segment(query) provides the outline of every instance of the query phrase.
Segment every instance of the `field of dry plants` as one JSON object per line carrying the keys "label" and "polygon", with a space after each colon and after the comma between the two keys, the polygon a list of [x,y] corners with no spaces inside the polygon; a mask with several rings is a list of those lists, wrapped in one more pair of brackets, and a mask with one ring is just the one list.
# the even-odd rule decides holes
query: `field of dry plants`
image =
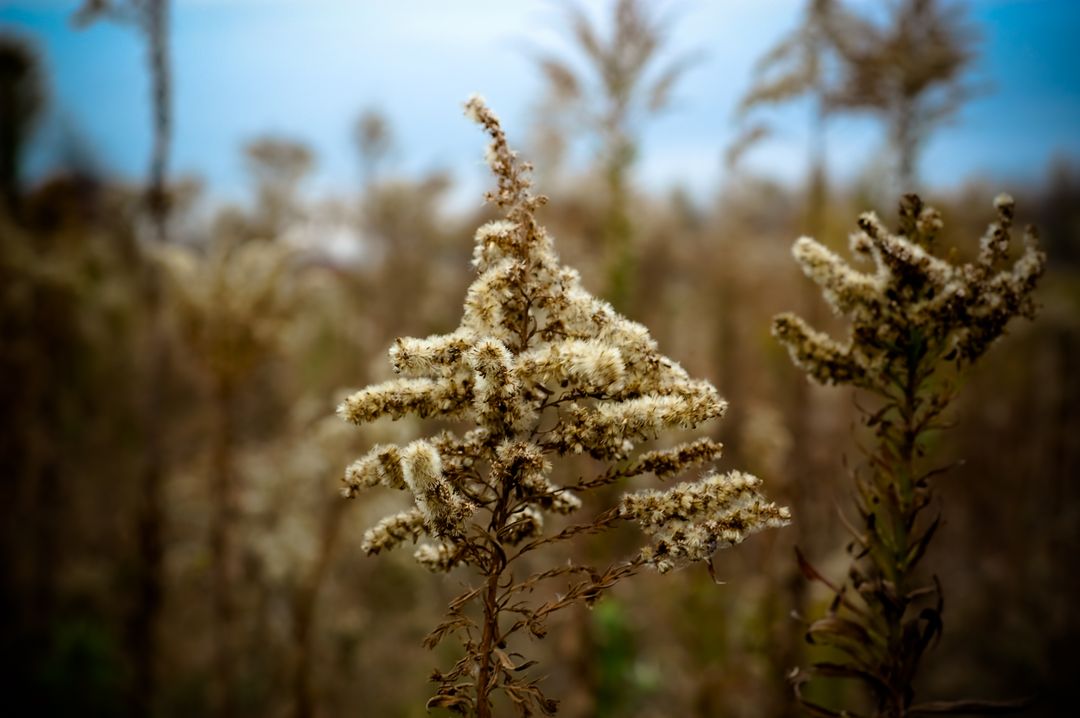
{"label": "field of dry plants", "polygon": [[[732,114],[737,140],[708,149],[726,169],[721,186],[657,192],[640,180],[646,126],[696,100],[679,90],[700,49],[680,46],[678,17],[645,0],[558,5],[573,55],[537,49],[533,65],[544,89],[522,127],[478,95],[459,98],[488,192],[463,206],[449,174],[411,172],[399,164],[394,121],[374,109],[358,114],[352,143],[361,186],[326,198],[307,186],[319,160],[306,143],[277,135],[254,137],[236,152],[249,178],[242,199],[220,200],[171,165],[176,112],[170,0],[72,0],[72,35],[109,23],[139,37],[153,139],[141,181],[117,179],[70,147],[65,165],[34,175],[23,168],[38,124],[54,94],[34,34],[0,25],[0,654],[4,715],[103,717],[557,716],[601,718],[994,715],[1070,715],[1080,638],[1080,171],[1064,157],[1037,182],[936,184],[928,141],[981,92],[970,71],[987,45],[962,5],[944,0],[891,0],[880,7],[838,0],[803,0],[784,5],[799,20],[738,84],[747,90]],[[776,140],[775,112],[794,102],[808,109],[807,177],[786,185],[746,168],[745,157]],[[888,161],[841,182],[825,139],[831,123],[853,114],[877,122]],[[330,251],[344,231],[350,251]]]}

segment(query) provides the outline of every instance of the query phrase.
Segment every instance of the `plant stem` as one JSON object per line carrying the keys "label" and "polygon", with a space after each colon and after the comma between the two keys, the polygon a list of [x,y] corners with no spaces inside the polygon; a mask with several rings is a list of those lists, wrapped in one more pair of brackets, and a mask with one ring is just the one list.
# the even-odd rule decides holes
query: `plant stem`
{"label": "plant stem", "polygon": [[925,355],[917,336],[909,348],[900,402],[898,406],[899,424],[880,438],[886,446],[891,444],[895,454],[894,469],[883,476],[885,495],[896,504],[891,507],[891,552],[883,553],[891,560],[881,573],[892,580],[893,605],[884,605],[889,649],[885,671],[888,693],[879,698],[878,715],[888,718],[905,718],[912,694],[911,685],[916,668],[915,657],[910,656],[905,634],[906,628],[905,618],[909,578],[908,556],[916,517],[913,481],[918,438],[920,431],[917,420],[922,359]]}
{"label": "plant stem", "polygon": [[170,61],[168,43],[169,0],[152,0],[146,4],[144,22],[148,45],[148,63],[151,70],[153,117],[153,146],[150,164],[148,190],[149,209],[158,241],[165,241],[169,208],[166,187],[167,169],[171,140],[172,121]]}
{"label": "plant stem", "polygon": [[508,563],[506,554],[498,540],[501,532],[507,521],[509,504],[513,482],[510,477],[501,477],[501,489],[491,515],[488,529],[493,545],[486,566],[486,586],[483,594],[483,605],[484,621],[482,638],[479,650],[479,667],[476,685],[476,704],[477,718],[492,718],[491,692],[494,687],[493,655],[500,633],[499,618],[501,609],[498,597],[498,588],[501,576]]}
{"label": "plant stem", "polygon": [[490,572],[487,581],[487,586],[483,595],[484,621],[483,636],[479,654],[480,663],[476,687],[476,700],[477,718],[492,718],[492,707],[490,697],[492,687],[492,661],[494,645],[498,631],[498,621],[499,607],[497,603],[497,590],[499,573]]}
{"label": "plant stem", "polygon": [[214,386],[214,402],[218,424],[214,433],[212,453],[212,491],[214,506],[210,535],[213,584],[214,632],[215,640],[214,663],[217,686],[216,716],[227,718],[235,714],[234,691],[234,675],[235,653],[232,640],[234,612],[233,599],[231,592],[232,566],[232,525],[235,519],[234,492],[232,477],[232,461],[233,443],[232,424],[233,394],[230,381],[219,377]]}
{"label": "plant stem", "polygon": [[306,581],[300,588],[294,600],[294,618],[293,635],[295,658],[293,681],[293,717],[298,718],[309,718],[316,714],[315,701],[311,678],[312,668],[312,634],[319,591],[324,582],[339,535],[339,529],[344,511],[344,502],[334,501],[329,507],[325,515],[319,550],[313,567]]}

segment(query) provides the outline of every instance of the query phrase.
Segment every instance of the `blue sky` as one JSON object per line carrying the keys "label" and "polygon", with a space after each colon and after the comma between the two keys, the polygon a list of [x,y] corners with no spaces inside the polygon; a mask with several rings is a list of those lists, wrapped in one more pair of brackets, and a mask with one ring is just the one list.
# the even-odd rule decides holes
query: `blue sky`
{"label": "blue sky", "polygon": [[[213,196],[241,197],[246,183],[239,148],[248,139],[266,132],[291,136],[312,144],[320,162],[313,189],[349,193],[359,182],[350,129],[361,108],[378,107],[391,118],[400,149],[397,155],[403,170],[448,169],[468,188],[482,182],[481,136],[461,115],[460,104],[472,92],[481,92],[505,120],[513,138],[524,139],[540,83],[527,48],[566,48],[558,4],[549,0],[175,0],[173,18],[176,119],[173,169],[203,178]],[[1040,180],[1053,157],[1080,158],[1080,57],[1075,38],[1080,25],[1079,0],[970,0],[970,16],[982,33],[982,54],[972,78],[990,90],[966,106],[954,124],[938,132],[924,154],[922,175],[930,185],[947,189],[975,176],[1006,186]],[[664,4],[674,10],[673,51],[702,49],[706,56],[682,79],[674,108],[646,128],[637,179],[655,190],[681,184],[702,195],[715,189],[724,172],[719,156],[734,134],[732,110],[746,88],[752,62],[796,22],[803,0],[684,0]],[[52,163],[57,139],[71,132],[86,142],[105,169],[130,179],[142,177],[150,144],[147,85],[141,40],[130,28],[103,23],[77,31],[68,22],[77,0],[0,0],[0,25],[31,36],[43,50],[51,80],[51,109],[32,159],[38,173]],[[794,106],[772,116],[779,135],[748,156],[751,168],[784,181],[795,182],[805,174],[805,108]],[[873,120],[854,118],[836,122],[828,138],[834,173],[845,179],[863,172],[882,147],[881,129]],[[598,17],[609,2],[596,0],[586,3]]]}

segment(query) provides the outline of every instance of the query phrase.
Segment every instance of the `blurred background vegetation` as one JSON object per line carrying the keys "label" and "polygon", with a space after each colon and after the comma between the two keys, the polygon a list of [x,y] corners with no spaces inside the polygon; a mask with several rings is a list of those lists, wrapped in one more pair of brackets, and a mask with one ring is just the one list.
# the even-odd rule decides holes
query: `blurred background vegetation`
{"label": "blurred background vegetation", "polygon": [[[6,704],[39,716],[422,716],[431,659],[419,644],[456,589],[402,555],[375,562],[358,554],[359,534],[398,498],[388,495],[347,503],[336,494],[343,468],[373,442],[416,434],[417,427],[387,421],[358,431],[332,415],[344,391],[386,377],[385,350],[396,335],[421,336],[455,326],[470,272],[471,233],[484,219],[477,181],[415,164],[425,145],[377,107],[394,103],[394,88],[360,73],[335,91],[355,106],[342,147],[353,181],[319,173],[320,153],[289,132],[253,135],[233,148],[237,176],[174,169],[173,147],[199,158],[177,117],[214,119],[219,108],[175,87],[189,69],[171,43],[184,0],[49,0],[71,40],[50,29],[49,50],[107,27],[139,43],[115,80],[87,67],[85,83],[136,81],[148,90],[141,125],[140,173],[118,171],[79,129],[78,111],[56,132],[55,109],[67,100],[50,79],[66,55],[48,56],[32,3],[0,3],[0,665]],[[824,571],[842,572],[846,535],[835,511],[847,503],[844,458],[856,456],[854,396],[809,385],[767,333],[772,314],[789,309],[827,325],[820,299],[789,258],[790,243],[803,233],[841,248],[858,212],[874,208],[891,222],[898,193],[917,189],[946,215],[946,244],[969,256],[992,215],[991,198],[1004,189],[1017,198],[1019,220],[1037,225],[1050,260],[1037,322],[1015,326],[973,376],[939,456],[966,462],[941,485],[946,520],[928,563],[946,587],[945,631],[918,688],[924,698],[1041,696],[1029,715],[1063,716],[1080,663],[1077,567],[1080,535],[1080,172],[1067,147],[1041,167],[1015,149],[985,138],[987,156],[1008,158],[1001,172],[942,177],[939,131],[963,132],[967,104],[1006,91],[981,62],[1002,34],[953,1],[777,0],[758,18],[770,39],[752,72],[700,79],[713,48],[706,27],[685,40],[687,5],[614,0],[546,5],[557,42],[527,42],[491,22],[469,32],[491,34],[528,76],[529,93],[508,118],[551,200],[543,216],[565,261],[581,270],[588,287],[649,328],[666,353],[717,385],[732,407],[713,432],[728,447],[724,464],[764,476],[771,497],[792,507],[795,523],[716,558],[722,586],[698,569],[631,585],[563,622],[542,645],[550,690],[567,716],[797,716],[786,673],[808,659],[799,616],[819,614],[830,597],[805,583],[793,557],[796,544]],[[737,89],[742,97],[709,120],[717,134],[692,150],[717,172],[665,187],[652,177],[649,150],[654,123],[716,103],[701,93],[712,84]],[[855,121],[869,123],[881,151],[854,155],[840,136]],[[405,110],[401,122],[436,137],[457,119],[456,105],[436,118]],[[1023,108],[1030,115],[1077,117],[1077,82],[1056,106]],[[1017,3],[1012,12],[1077,18],[1063,1]],[[398,57],[370,52],[366,73],[375,78]],[[632,546],[619,535],[592,551],[625,552]],[[483,140],[466,133],[463,156],[479,157]],[[236,3],[254,19],[272,4]],[[303,52],[266,44],[261,53]],[[462,81],[481,91],[487,75]],[[265,76],[266,93],[287,92]]]}

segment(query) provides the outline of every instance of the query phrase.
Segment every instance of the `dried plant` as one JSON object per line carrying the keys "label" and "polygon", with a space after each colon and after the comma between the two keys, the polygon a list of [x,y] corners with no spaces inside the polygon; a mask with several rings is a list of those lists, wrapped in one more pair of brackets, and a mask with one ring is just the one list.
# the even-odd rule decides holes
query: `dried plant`
{"label": "dried plant", "polygon": [[642,122],[668,108],[675,86],[695,59],[691,54],[662,62],[668,43],[668,23],[656,16],[643,0],[617,0],[612,6],[612,32],[606,39],[581,6],[567,5],[568,21],[575,47],[586,60],[584,72],[567,59],[544,53],[537,61],[547,84],[547,97],[539,116],[539,129],[549,145],[561,146],[561,138],[580,126],[598,143],[598,162],[607,195],[603,237],[608,255],[609,273],[606,297],[619,309],[624,309],[631,293],[631,281],[634,268],[632,223],[630,216],[630,172],[636,160]]}
{"label": "dried plant", "polygon": [[[759,118],[766,110],[800,101],[809,105],[807,155],[808,174],[800,202],[799,231],[814,236],[825,234],[831,195],[828,167],[828,126],[838,109],[832,99],[842,75],[843,56],[838,52],[835,40],[852,22],[849,12],[839,0],[806,0],[798,23],[756,62],[750,84],[736,111],[742,130],[727,150],[727,164],[734,168],[748,150],[774,135],[772,124]],[[791,503],[806,508],[804,482],[794,480],[793,473],[812,474],[819,470],[820,461],[813,449],[818,420],[809,385],[795,375],[785,390],[788,402],[787,417],[794,435],[799,437],[786,464],[789,469],[784,488]],[[776,691],[786,693],[783,670],[802,661],[803,643],[794,632],[781,633],[773,652],[775,669],[771,673],[777,681]],[[805,612],[807,597],[806,585],[792,566],[781,564],[775,568],[782,572],[785,591],[776,599],[784,602],[781,614]],[[718,290],[726,301],[719,302],[715,313],[730,325],[735,320],[727,319],[736,303],[731,287],[741,279],[738,267],[725,265],[718,268]],[[797,287],[797,304],[811,323],[817,322],[820,311],[813,287],[808,284]],[[817,512],[801,510],[798,541],[804,542],[817,533],[813,518]],[[730,353],[733,342],[727,341],[724,348]]]}
{"label": "dried plant", "polygon": [[934,255],[935,238],[943,226],[940,215],[910,194],[901,203],[898,233],[889,232],[872,213],[862,215],[850,249],[859,258],[873,260],[874,272],[862,273],[813,239],[799,238],[792,252],[805,273],[819,285],[832,310],[851,319],[849,338],[843,343],[815,330],[794,314],[776,316],[772,332],[790,350],[794,363],[821,384],[847,384],[875,395],[877,404],[863,411],[864,423],[874,432],[863,469],[854,474],[859,525],[849,525],[853,538],[847,582],[836,585],[798,556],[804,574],[836,592],[826,616],[808,626],[807,641],[834,649],[841,659],[821,661],[792,675],[798,695],[811,714],[823,716],[859,716],[849,709],[839,713],[802,697],[802,685],[815,677],[855,679],[868,689],[873,702],[872,715],[893,718],[921,713],[972,713],[990,709],[990,703],[967,701],[913,705],[913,683],[924,653],[942,634],[942,590],[936,577],[927,583],[916,572],[941,521],[940,510],[932,519],[927,510],[934,505],[932,479],[944,470],[926,464],[928,438],[943,427],[943,415],[956,393],[958,380],[1003,332],[1014,316],[1033,317],[1036,308],[1031,295],[1046,263],[1030,228],[1025,235],[1026,249],[1010,263],[1010,242],[1014,208],[1012,198],[1002,194],[994,202],[999,217],[982,238],[976,260],[959,265]]}
{"label": "dried plant", "polygon": [[304,217],[300,195],[301,184],[314,168],[315,159],[311,150],[301,142],[283,137],[265,136],[248,143],[244,147],[245,162],[256,189],[256,204],[249,231],[254,237],[282,237],[291,226]]}
{"label": "dried plant", "polygon": [[394,150],[394,133],[390,121],[385,114],[375,108],[368,108],[361,113],[354,126],[353,136],[358,152],[363,188],[368,191],[380,179],[384,164]]}
{"label": "dried plant", "polygon": [[896,163],[896,178],[902,192],[913,192],[917,187],[917,159],[932,130],[951,119],[974,92],[967,76],[976,58],[975,33],[964,17],[961,7],[946,0],[897,0],[890,3],[888,20],[880,26],[865,19],[850,20],[848,28],[834,33],[836,47],[843,58],[844,76],[832,97],[832,102],[839,107],[873,112],[881,116],[887,124],[889,141]]}
{"label": "dried plant", "polygon": [[249,374],[257,363],[268,354],[281,339],[293,297],[288,273],[295,253],[285,246],[269,241],[254,241],[239,243],[220,241],[204,256],[175,245],[159,249],[158,256],[166,273],[172,306],[183,339],[208,375],[216,382],[233,385]]}
{"label": "dried plant", "polygon": [[143,35],[146,43],[147,61],[151,81],[153,142],[147,184],[147,205],[158,239],[162,241],[166,238],[169,208],[168,203],[167,178],[173,126],[171,57],[169,41],[170,0],[84,0],[73,16],[74,25],[82,27],[101,19],[105,19],[133,26]]}
{"label": "dried plant", "polygon": [[[753,83],[741,100],[738,109],[739,119],[746,121],[751,112],[761,108],[808,97],[813,103],[813,118],[811,143],[811,182],[824,182],[825,140],[826,123],[835,108],[831,98],[837,84],[840,59],[834,40],[840,28],[848,24],[848,16],[843,6],[834,0],[809,0],[798,25],[758,60],[754,70]],[[747,125],[728,150],[727,161],[733,166],[748,148],[769,136],[773,129],[768,125],[759,121]]]}
{"label": "dried plant", "polygon": [[46,90],[40,55],[35,47],[16,35],[4,31],[0,35],[0,211],[10,216],[17,216],[21,176],[21,163],[34,129],[46,106]]}
{"label": "dried plant", "polygon": [[[896,180],[903,192],[917,189],[917,157],[932,130],[951,119],[974,90],[967,76],[976,57],[975,35],[958,5],[942,0],[898,0],[888,3],[887,18],[880,24],[850,10],[838,0],[809,0],[802,21],[794,31],[763,56],[755,69],[755,82],[740,103],[739,114],[745,120],[753,109],[808,96],[813,102],[814,120],[811,141],[811,213],[825,201],[814,202],[815,191],[824,192],[825,128],[830,116],[838,112],[865,111],[879,115],[887,126],[889,147],[895,159]],[[771,129],[762,122],[748,123],[728,151],[728,163],[734,163],[754,144],[768,136]],[[815,223],[810,231],[821,231]]]}
{"label": "dried plant", "polygon": [[234,459],[236,439],[235,419],[237,389],[281,339],[291,303],[289,276],[291,250],[269,241],[256,241],[233,245],[222,242],[203,258],[177,246],[161,247],[159,254],[182,339],[201,365],[211,385],[213,416],[210,479],[214,508],[210,524],[210,549],[211,557],[216,715],[228,716],[236,713],[236,661],[235,632],[236,608],[232,587],[237,573],[234,535],[238,514]]}
{"label": "dried plant", "polygon": [[[291,717],[308,718],[318,714],[317,703],[321,678],[317,668],[320,626],[325,622],[318,607],[335,579],[333,574],[338,546],[352,534],[360,537],[355,514],[348,516],[348,510],[361,508],[327,493],[311,492],[312,477],[333,481],[340,474],[340,465],[354,455],[360,438],[354,428],[325,413],[325,402],[310,396],[299,400],[288,418],[289,430],[271,441],[256,444],[237,457],[237,475],[244,488],[239,502],[244,532],[243,550],[249,567],[247,572],[269,596],[287,606],[290,620],[282,638],[287,636]],[[396,424],[390,438],[405,434],[409,427]]]}
{"label": "dried plant", "polygon": [[[552,517],[572,514],[582,506],[581,494],[644,474],[673,477],[720,457],[720,445],[708,439],[635,455],[635,447],[670,428],[690,429],[722,414],[726,406],[710,383],[691,379],[679,365],[660,354],[649,333],[582,289],[577,272],[559,264],[549,237],[534,217],[545,198],[531,194],[530,168],[511,151],[497,119],[477,96],[466,104],[466,113],[492,137],[486,157],[499,185],[488,197],[506,216],[477,230],[473,261],[479,275],[467,292],[462,322],[454,332],[422,339],[399,338],[390,350],[391,365],[403,377],[363,389],[342,402],[338,414],[355,424],[410,414],[459,420],[470,428],[461,435],[448,431],[403,446],[378,445],[346,470],[345,496],[379,485],[411,493],[414,507],[386,518],[366,534],[362,550],[372,555],[427,536],[415,552],[416,560],[434,572],[469,566],[481,580],[451,602],[446,619],[425,640],[431,648],[452,633],[461,639],[465,653],[450,670],[433,674],[440,688],[428,704],[486,718],[492,716],[494,692],[501,691],[521,716],[555,712],[556,705],[527,672],[534,663],[515,651],[523,636],[544,637],[548,616],[578,602],[593,603],[606,590],[650,565],[662,572],[697,561],[708,561],[717,549],[735,544],[756,531],[787,523],[788,511],[762,499],[757,478],[740,472],[713,473],[664,491],[648,490],[624,495],[619,504],[584,522],[556,530],[545,528]],[[532,553],[586,535],[602,532],[625,520],[637,522],[654,541],[634,557],[600,569],[568,561],[533,571]],[[561,484],[553,481],[553,458],[585,454],[608,465],[600,475]],[[529,601],[547,582],[568,580],[568,588],[545,600]]]}
{"label": "dried plant", "polygon": [[[152,262],[143,265],[144,304],[151,327],[143,401],[144,448],[140,484],[140,507],[134,527],[139,539],[140,553],[137,572],[139,607],[130,618],[135,670],[132,710],[139,715],[154,711],[158,678],[155,674],[158,646],[156,634],[163,600],[165,539],[163,529],[167,512],[164,499],[164,484],[167,471],[164,442],[167,411],[163,410],[168,361],[166,343],[162,327],[165,309],[161,300],[161,278]],[[145,192],[145,204],[155,240],[163,244],[168,238],[171,203],[168,181],[173,129],[172,60],[170,41],[170,0],[84,0],[72,17],[74,25],[81,27],[103,19],[130,25],[141,34],[145,45],[146,63],[150,81],[152,141]]]}

